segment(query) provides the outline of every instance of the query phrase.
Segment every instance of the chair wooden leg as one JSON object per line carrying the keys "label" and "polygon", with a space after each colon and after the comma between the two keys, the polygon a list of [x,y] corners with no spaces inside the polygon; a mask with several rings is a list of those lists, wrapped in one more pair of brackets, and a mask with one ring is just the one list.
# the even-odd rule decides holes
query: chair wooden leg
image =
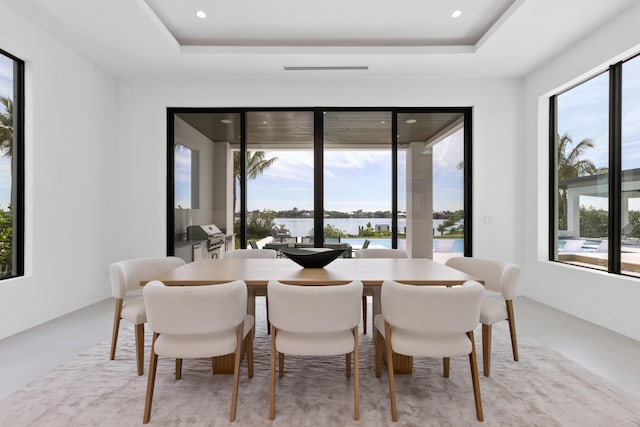
{"label": "chair wooden leg", "polygon": [[253,360],[253,337],[251,333],[248,333],[245,339],[245,346],[247,357],[248,377],[253,379],[254,372],[253,367],[254,369]]}
{"label": "chair wooden leg", "polygon": [[476,359],[475,343],[473,331],[469,331],[467,334],[471,342],[471,346],[472,350],[469,356],[473,387],[475,404],[476,409],[476,413],[478,421],[483,421],[483,413],[481,399],[480,388],[478,376],[477,357]]}
{"label": "chair wooden leg", "polygon": [[445,378],[449,378],[450,364],[450,358],[448,357],[444,357],[443,360],[443,375]]}
{"label": "chair wooden leg", "polygon": [[274,421],[275,417],[275,357],[276,349],[275,345],[276,333],[275,327],[271,326],[271,344],[270,367],[270,408],[269,419]]}
{"label": "chair wooden leg", "polygon": [[519,361],[518,353],[516,333],[515,320],[513,308],[513,300],[507,300],[506,303],[510,333],[514,361]]}
{"label": "chair wooden leg", "polygon": [[346,375],[347,378],[350,378],[351,374],[351,353],[346,353],[345,356]]}
{"label": "chair wooden leg", "polygon": [[375,351],[375,374],[376,378],[381,378],[381,370],[383,355],[383,342],[384,338],[383,338],[381,333],[374,327]]}
{"label": "chair wooden leg", "polygon": [[367,330],[367,297],[363,295],[362,298],[362,304],[363,324],[363,332],[366,336]]}
{"label": "chair wooden leg", "polygon": [[242,354],[242,336],[243,332],[244,322],[242,322],[237,328],[236,347],[234,361],[234,366],[232,396],[232,398],[229,421],[234,423],[236,414],[237,401],[239,378],[240,365],[240,361]]}
{"label": "chair wooden leg", "polygon": [[391,346],[391,329],[389,323],[385,320],[385,339],[387,359],[387,367],[389,379],[389,390],[391,405],[391,409],[392,421],[397,421],[397,412],[395,390],[394,377],[393,356],[393,352]]}
{"label": "chair wooden leg", "polygon": [[119,330],[122,309],[123,299],[116,299],[114,319],[112,335],[111,349],[110,356],[110,360],[114,360],[116,351],[116,348]]}
{"label": "chair wooden leg", "polygon": [[144,353],[144,322],[135,326],[135,338],[136,352],[137,368],[137,372],[139,376],[143,375]]}
{"label": "chair wooden leg", "polygon": [[485,377],[489,377],[490,375],[491,356],[492,336],[492,325],[488,325],[482,324],[482,336],[483,358],[483,373]]}
{"label": "chair wooden leg", "polygon": [[155,342],[159,334],[154,333],[153,338],[151,349],[150,358],[150,364],[149,368],[148,377],[147,391],[145,401],[145,406],[143,418],[143,423],[146,424],[150,421],[150,417],[155,381],[157,366],[157,361],[158,357],[155,353]]}
{"label": "chair wooden leg", "polygon": [[181,379],[182,363],[182,358],[176,358],[175,363],[175,378],[176,380],[180,380]]}
{"label": "chair wooden leg", "polygon": [[354,418],[356,421],[360,419],[359,406],[359,393],[360,389],[359,380],[359,357],[358,334],[358,327],[355,327],[353,331],[354,335]]}
{"label": "chair wooden leg", "polygon": [[279,378],[282,378],[284,374],[284,353],[279,352],[278,354],[279,360]]}

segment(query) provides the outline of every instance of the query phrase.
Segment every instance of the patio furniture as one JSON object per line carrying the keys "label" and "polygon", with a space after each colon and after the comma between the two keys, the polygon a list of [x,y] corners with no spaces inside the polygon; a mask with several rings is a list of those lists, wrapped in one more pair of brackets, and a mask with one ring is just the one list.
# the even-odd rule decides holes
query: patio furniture
{"label": "patio furniture", "polygon": [[455,239],[434,239],[435,245],[434,253],[435,252],[453,252],[453,248],[455,243]]}
{"label": "patio furniture", "polygon": [[577,252],[581,252],[582,250],[582,246],[585,244],[586,240],[582,239],[573,239],[569,240],[565,240],[565,243],[563,247],[558,250],[558,252],[567,253]]}

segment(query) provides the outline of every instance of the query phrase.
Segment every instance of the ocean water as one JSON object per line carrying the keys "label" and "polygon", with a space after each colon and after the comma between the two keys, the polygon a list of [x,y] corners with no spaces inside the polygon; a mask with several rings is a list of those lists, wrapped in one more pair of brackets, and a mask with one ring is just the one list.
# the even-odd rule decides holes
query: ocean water
{"label": "ocean water", "polygon": [[[376,225],[388,226],[390,229],[391,223],[391,218],[326,218],[324,224],[330,224],[348,234],[358,234],[359,227],[366,228],[367,223],[371,222],[371,226],[375,229]],[[290,231],[292,236],[300,237],[312,235],[313,223],[313,218],[277,218],[274,220],[277,225],[283,225]],[[380,245],[391,249],[391,238],[374,238],[370,237],[371,245]],[[363,245],[365,238],[342,238],[341,242],[348,243],[352,245]],[[452,252],[464,252],[464,239],[455,239]],[[406,218],[398,218],[398,225],[401,232],[405,232],[406,222]],[[433,219],[434,232],[437,236],[437,228],[444,220]],[[434,238],[434,249],[436,244]]]}
{"label": "ocean water", "polygon": [[[360,227],[366,228],[368,222],[375,229],[376,225],[391,227],[391,218],[325,218],[324,224],[330,224],[348,234],[353,235],[357,235]],[[292,236],[307,236],[312,235],[313,223],[313,218],[275,218],[274,222],[278,225],[283,225],[290,231]],[[400,232],[404,233],[406,226],[406,218],[398,218],[398,228]],[[435,230],[444,220],[433,219],[433,226]]]}
{"label": "ocean water", "polygon": [[[391,248],[391,239],[387,239],[381,238],[380,239],[374,238],[368,238],[372,245],[381,245],[387,248]],[[454,244],[451,252],[464,252],[464,239],[454,239]],[[348,243],[352,245],[363,245],[365,238],[342,238],[340,242]],[[436,243],[434,238],[433,246],[434,252]]]}

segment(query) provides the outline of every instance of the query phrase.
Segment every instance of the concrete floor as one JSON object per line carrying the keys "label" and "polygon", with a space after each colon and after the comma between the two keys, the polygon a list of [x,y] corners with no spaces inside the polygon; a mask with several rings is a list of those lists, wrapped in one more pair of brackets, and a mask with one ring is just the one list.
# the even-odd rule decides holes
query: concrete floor
{"label": "concrete floor", "polygon": [[[520,297],[514,302],[518,332],[522,332],[630,393],[640,399],[640,342],[636,341],[574,317],[524,297]],[[110,339],[114,306],[113,300],[108,299],[0,341],[0,400],[98,343]]]}

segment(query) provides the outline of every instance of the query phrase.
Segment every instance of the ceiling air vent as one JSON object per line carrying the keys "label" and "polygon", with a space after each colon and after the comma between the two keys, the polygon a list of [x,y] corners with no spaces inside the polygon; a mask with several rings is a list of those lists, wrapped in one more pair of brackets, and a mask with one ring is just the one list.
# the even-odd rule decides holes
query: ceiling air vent
{"label": "ceiling air vent", "polygon": [[353,70],[368,70],[369,66],[284,66],[284,71],[332,71]]}

